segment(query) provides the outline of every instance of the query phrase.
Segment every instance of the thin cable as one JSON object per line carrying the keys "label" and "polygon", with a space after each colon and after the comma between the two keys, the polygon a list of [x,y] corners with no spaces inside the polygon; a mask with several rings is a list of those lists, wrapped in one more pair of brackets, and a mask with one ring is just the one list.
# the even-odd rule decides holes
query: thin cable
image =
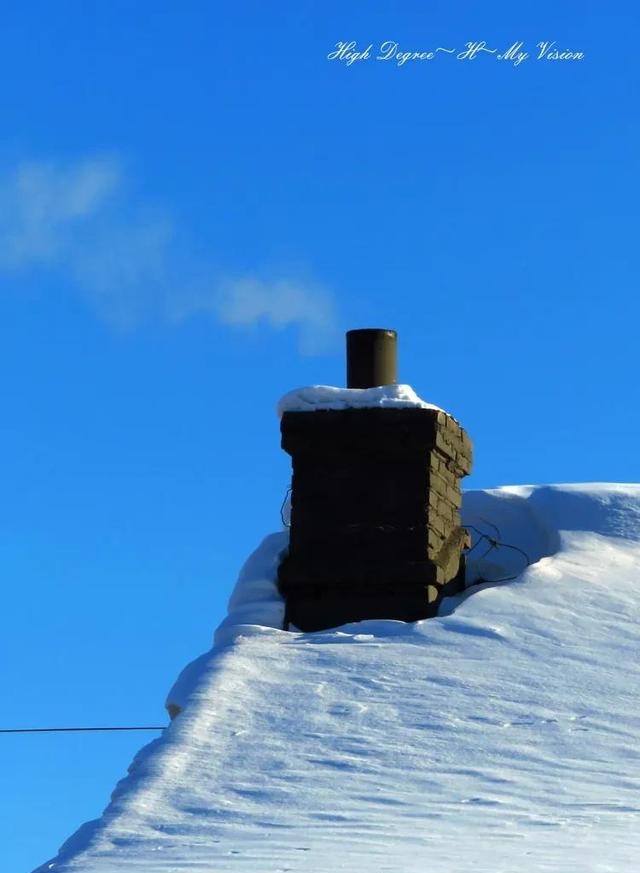
{"label": "thin cable", "polygon": [[476,539],[476,541],[471,547],[466,550],[465,555],[467,557],[476,549],[483,540],[483,539],[482,535]]}
{"label": "thin cable", "polygon": [[149,731],[164,730],[166,725],[161,726],[134,726],[132,727],[124,726],[71,727],[33,728],[7,729],[0,729],[0,733],[4,734],[13,733],[41,733],[64,732],[98,732],[129,731]]}
{"label": "thin cable", "polygon": [[466,524],[462,526],[468,529],[473,530],[479,535],[480,539],[484,538],[493,543],[498,544],[499,540],[489,536],[487,533],[478,528],[473,525]]}
{"label": "thin cable", "polygon": [[[485,559],[490,552],[495,548],[497,548],[495,544],[492,542],[490,542],[488,547],[486,550],[477,560],[479,562]],[[480,539],[479,542],[481,541]]]}
{"label": "thin cable", "polygon": [[[463,527],[473,530],[479,535],[476,543],[467,551],[467,555],[476,548],[483,539],[489,543],[489,547],[477,561],[481,561],[491,552],[493,548],[505,548],[515,550],[524,557],[526,563],[520,572],[514,575],[493,579],[480,578],[468,584],[465,584],[464,590],[479,584],[496,584],[517,579],[526,568],[531,565],[532,561],[525,551],[517,546],[501,542],[474,526],[468,524]],[[483,519],[488,524],[498,530],[496,526],[489,522]]]}
{"label": "thin cable", "polygon": [[529,566],[532,562],[526,552],[520,548],[516,546],[504,543],[499,543],[500,547],[511,549],[516,551],[524,557],[526,562],[526,566]]}
{"label": "thin cable", "polygon": [[[479,520],[493,528],[496,532],[497,537],[501,539],[501,532],[498,526],[481,516],[477,515],[470,516]],[[471,525],[466,525],[464,526],[468,527]]]}

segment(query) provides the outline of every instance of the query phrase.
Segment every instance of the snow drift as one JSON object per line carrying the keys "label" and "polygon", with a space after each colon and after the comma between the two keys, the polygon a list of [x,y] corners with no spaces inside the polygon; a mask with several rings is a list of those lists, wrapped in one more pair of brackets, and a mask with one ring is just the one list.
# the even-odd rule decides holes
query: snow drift
{"label": "snow drift", "polygon": [[444,601],[438,617],[411,625],[388,621],[365,622],[314,634],[282,632],[283,607],[274,585],[275,570],[287,540],[286,532],[268,536],[244,567],[212,650],[183,671],[167,701],[177,716],[164,735],[140,752],[101,819],[83,826],[40,871],[96,873],[250,871],[372,870],[376,873],[447,873],[470,869],[490,873],[635,871],[640,853],[640,658],[640,485],[514,487],[465,494],[462,516],[475,538],[468,562],[468,592]]}

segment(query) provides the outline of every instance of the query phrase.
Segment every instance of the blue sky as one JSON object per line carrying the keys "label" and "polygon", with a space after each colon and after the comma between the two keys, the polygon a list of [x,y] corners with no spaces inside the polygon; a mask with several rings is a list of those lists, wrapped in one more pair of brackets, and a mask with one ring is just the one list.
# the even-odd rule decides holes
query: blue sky
{"label": "blue sky", "polygon": [[[476,464],[466,487],[565,481],[637,481],[637,392],[638,16],[631,2],[500,3],[390,2],[141,2],[28,2],[3,11],[0,57],[0,299],[3,492],[0,532],[5,617],[0,645],[4,684],[0,727],[164,723],[163,697],[182,666],[207,648],[240,564],[264,534],[279,528],[279,508],[290,478],[288,458],[280,451],[275,404],[284,391],[303,384],[344,384],[343,330],[354,327],[393,327],[400,333],[400,379],[459,418],[475,442]],[[5,805],[0,826],[5,867],[26,871],[45,860],[81,822],[100,813],[142,735],[0,736]],[[454,47],[431,61],[396,63],[374,59],[385,40],[408,52]],[[373,56],[350,66],[327,57],[339,41],[352,41]],[[585,54],[581,61],[536,60],[540,40]],[[485,41],[488,50],[472,60],[457,59],[468,41]],[[530,56],[519,65],[498,56],[520,41]]]}

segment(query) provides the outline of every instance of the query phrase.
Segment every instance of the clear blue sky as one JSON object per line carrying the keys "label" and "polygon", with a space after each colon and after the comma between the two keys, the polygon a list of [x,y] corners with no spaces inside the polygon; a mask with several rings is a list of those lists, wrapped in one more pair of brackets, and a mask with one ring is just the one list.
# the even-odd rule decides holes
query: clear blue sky
{"label": "clear blue sky", "polygon": [[[315,2],[72,2],[14,4],[3,11],[0,59],[0,314],[2,504],[0,538],[5,618],[0,643],[3,682],[0,727],[164,723],[163,698],[181,666],[208,648],[240,564],[264,534],[276,529],[290,465],[280,450],[275,402],[286,390],[306,383],[344,384],[341,331],[351,327],[394,327],[400,334],[400,379],[459,418],[475,442],[476,465],[467,487],[562,481],[638,481],[637,442],[640,414],[637,400],[638,74],[639,16],[632,2]],[[82,821],[97,816],[144,736],[136,735],[0,736],[2,868],[20,873],[45,860]],[[489,51],[467,60],[442,52],[432,61],[377,61],[374,57],[385,40],[419,53],[484,40]],[[351,65],[326,59],[338,41],[353,41],[372,56]],[[581,61],[536,60],[540,40],[586,55]],[[497,56],[519,41],[530,56],[519,65]]]}

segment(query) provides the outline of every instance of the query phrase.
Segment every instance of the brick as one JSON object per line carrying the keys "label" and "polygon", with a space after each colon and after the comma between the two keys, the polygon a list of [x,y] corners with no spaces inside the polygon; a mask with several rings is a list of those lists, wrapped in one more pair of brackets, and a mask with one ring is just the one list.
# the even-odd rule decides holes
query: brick
{"label": "brick", "polygon": [[462,497],[461,492],[459,488],[455,488],[449,485],[446,490],[446,497],[456,508],[460,508],[462,501]]}
{"label": "brick", "polygon": [[427,585],[427,601],[429,604],[434,603],[434,604],[438,601],[440,594],[439,587],[432,585]]}

